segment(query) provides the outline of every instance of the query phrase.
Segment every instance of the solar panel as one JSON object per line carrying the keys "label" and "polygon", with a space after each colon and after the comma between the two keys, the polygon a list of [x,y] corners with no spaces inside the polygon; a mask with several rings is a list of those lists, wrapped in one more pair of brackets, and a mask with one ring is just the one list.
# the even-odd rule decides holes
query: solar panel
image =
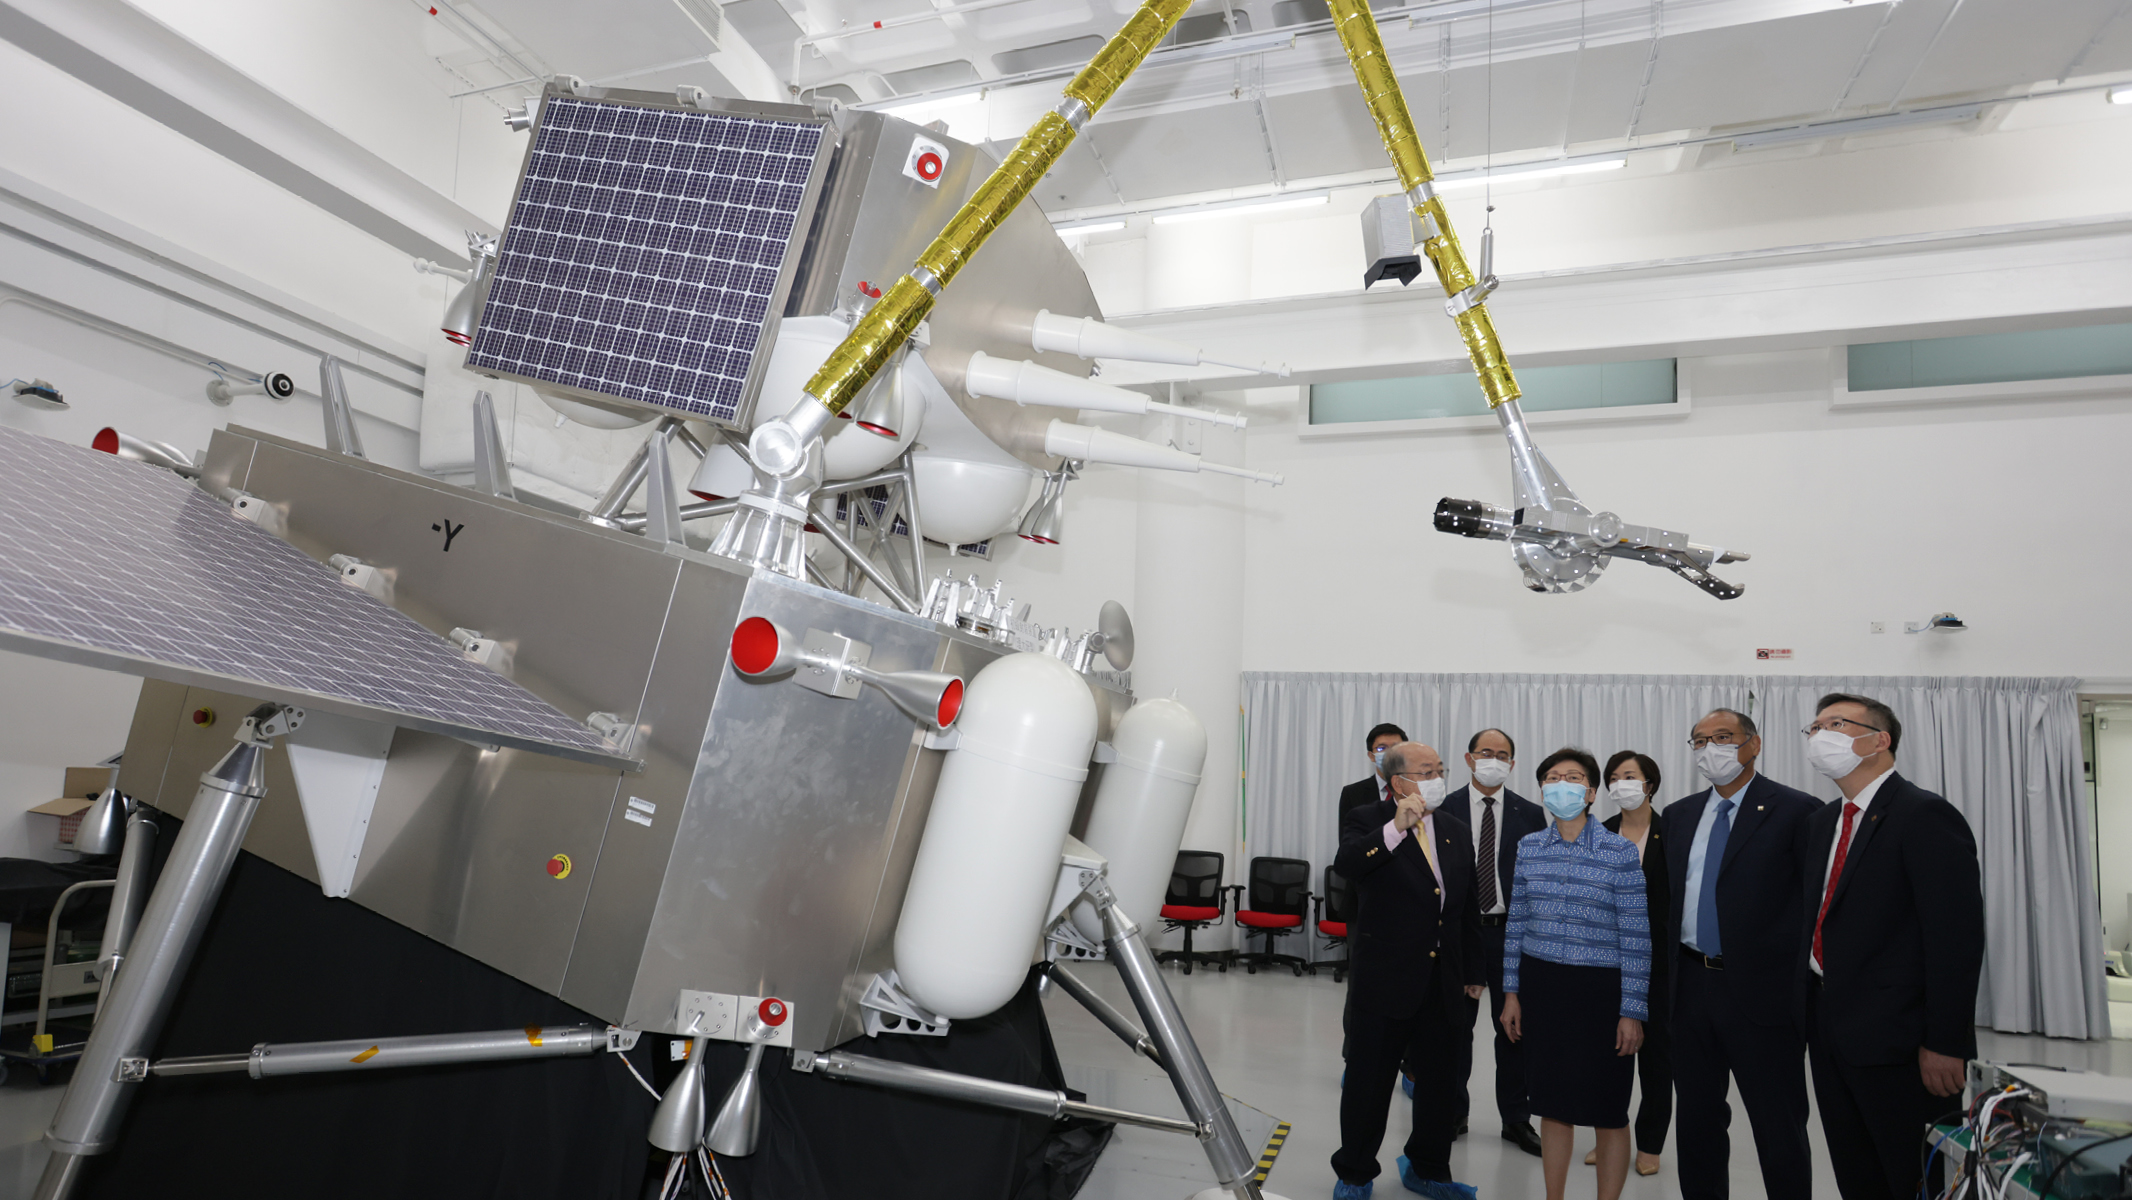
{"label": "solar panel", "polygon": [[548,390],[630,402],[728,424],[739,424],[754,396],[772,324],[797,265],[794,231],[803,232],[818,188],[825,128],[818,119],[586,99],[552,93],[546,97],[466,362],[469,369],[525,380]]}
{"label": "solar panel", "polygon": [[403,614],[337,579],[335,571],[232,513],[229,506],[163,470],[0,426],[0,648],[332,711],[486,743],[535,750],[613,766],[628,762],[592,732],[514,682],[466,659],[459,651]]}

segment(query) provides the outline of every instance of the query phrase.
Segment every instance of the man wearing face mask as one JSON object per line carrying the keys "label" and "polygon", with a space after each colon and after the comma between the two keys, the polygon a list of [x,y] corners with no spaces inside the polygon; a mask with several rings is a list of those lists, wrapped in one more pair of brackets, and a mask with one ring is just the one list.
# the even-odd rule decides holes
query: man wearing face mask
{"label": "man wearing face mask", "polygon": [[1817,1100],[1835,1177],[1844,1200],[1893,1200],[1917,1195],[1920,1180],[1918,1149],[1926,1126],[1937,1114],[1959,1107],[1966,1060],[1975,1056],[1974,1012],[1984,947],[1984,919],[1975,839],[1965,818],[1946,800],[1911,783],[1893,769],[1903,729],[1894,712],[1881,702],[1847,693],[1823,696],[1807,730],[1809,760],[1840,789],[1843,799],[1816,812],[1804,827],[1804,968],[1807,1030]]}
{"label": "man wearing face mask", "polygon": [[[1477,903],[1479,908],[1496,1068],[1495,1087],[1503,1138],[1536,1157],[1542,1153],[1541,1140],[1532,1123],[1527,1093],[1524,1049],[1503,1031],[1500,1020],[1503,1003],[1503,938],[1519,840],[1548,826],[1541,806],[1507,789],[1506,784],[1515,765],[1515,743],[1503,730],[1490,728],[1472,735],[1464,761],[1473,782],[1448,794],[1442,810],[1472,831]],[[1466,1083],[1470,1077],[1472,1049],[1470,1033],[1461,1050],[1457,1126],[1463,1133],[1470,1105]],[[1477,999],[1469,1004],[1468,1031],[1478,1022],[1480,1005]]]}
{"label": "man wearing face mask", "polygon": [[1356,914],[1350,929],[1350,972],[1346,1085],[1341,1096],[1341,1147],[1333,1156],[1336,1200],[1366,1200],[1371,1195],[1395,1077],[1404,1059],[1417,1071],[1411,1130],[1397,1168],[1405,1188],[1439,1200],[1472,1200],[1474,1189],[1451,1181],[1450,1163],[1457,1084],[1455,1046],[1467,1039],[1463,1005],[1482,991],[1481,944],[1467,829],[1443,812],[1443,763],[1432,747],[1403,742],[1388,749],[1384,762],[1394,798],[1348,812],[1335,865],[1356,887]]}
{"label": "man wearing face mask", "polygon": [[1392,723],[1379,723],[1370,730],[1365,740],[1366,758],[1370,765],[1370,775],[1343,788],[1338,801],[1337,820],[1342,822],[1351,809],[1390,799],[1392,795],[1382,764],[1385,753],[1392,746],[1407,740],[1407,736],[1402,729]]}
{"label": "man wearing face mask", "polygon": [[1672,802],[1661,815],[1671,895],[1668,936],[1657,940],[1677,957],[1671,977],[1671,1046],[1677,1101],[1679,1175],[1683,1200],[1722,1200],[1729,1195],[1729,1087],[1736,1083],[1753,1133],[1766,1196],[1774,1200],[1803,1200],[1811,1193],[1803,1035],[1793,1003],[1803,909],[1799,887],[1808,874],[1801,849],[1804,824],[1821,805],[1813,797],[1765,778],[1753,769],[1762,746],[1754,720],[1739,711],[1717,708],[1694,725],[1689,741],[1699,772],[1713,787]]}

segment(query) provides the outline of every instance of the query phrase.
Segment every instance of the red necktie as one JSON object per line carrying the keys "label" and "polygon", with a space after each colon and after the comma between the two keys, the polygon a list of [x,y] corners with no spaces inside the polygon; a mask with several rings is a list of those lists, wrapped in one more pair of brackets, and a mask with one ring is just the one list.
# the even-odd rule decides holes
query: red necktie
{"label": "red necktie", "polygon": [[1846,801],[1843,811],[1843,825],[1814,929],[1812,948],[1815,964],[1824,966],[1823,955],[1822,926],[1843,870],[1856,816],[1861,810],[1857,804]]}
{"label": "red necktie", "polygon": [[1385,786],[1385,791],[1384,800],[1396,803],[1397,797],[1391,784],[1388,781]]}

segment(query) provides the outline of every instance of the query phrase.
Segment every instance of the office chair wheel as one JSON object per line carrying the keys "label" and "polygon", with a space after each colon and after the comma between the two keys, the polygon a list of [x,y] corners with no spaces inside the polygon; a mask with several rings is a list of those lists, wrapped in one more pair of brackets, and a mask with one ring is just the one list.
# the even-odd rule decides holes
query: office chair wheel
{"label": "office chair wheel", "polygon": [[1335,984],[1344,982],[1345,974],[1344,970],[1335,969],[1333,977]]}
{"label": "office chair wheel", "polygon": [[1291,969],[1294,976],[1298,978],[1302,977],[1303,973],[1303,969],[1299,966],[1291,964]]}
{"label": "office chair wheel", "polygon": [[1218,963],[1218,969],[1220,973],[1226,973],[1228,969],[1228,965],[1226,962]]}
{"label": "office chair wheel", "polygon": [[1184,975],[1189,976],[1192,972],[1193,963],[1188,959],[1183,962],[1181,970]]}
{"label": "office chair wheel", "polygon": [[1247,964],[1247,973],[1254,975],[1256,974],[1256,967],[1255,963]]}

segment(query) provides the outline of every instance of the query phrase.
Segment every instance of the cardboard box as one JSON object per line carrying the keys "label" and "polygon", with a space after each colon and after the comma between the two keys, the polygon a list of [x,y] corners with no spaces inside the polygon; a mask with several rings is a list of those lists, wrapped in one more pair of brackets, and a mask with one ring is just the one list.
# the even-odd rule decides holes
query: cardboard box
{"label": "cardboard box", "polygon": [[56,816],[59,820],[58,845],[71,848],[83,814],[91,805],[95,797],[114,784],[114,769],[110,767],[70,767],[65,771],[62,797],[31,808],[30,813]]}

